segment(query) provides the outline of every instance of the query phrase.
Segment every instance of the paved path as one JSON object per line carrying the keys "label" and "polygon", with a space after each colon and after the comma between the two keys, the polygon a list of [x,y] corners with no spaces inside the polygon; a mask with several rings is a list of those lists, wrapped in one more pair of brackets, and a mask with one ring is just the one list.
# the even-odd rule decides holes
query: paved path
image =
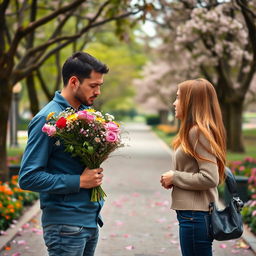
{"label": "paved path", "polygon": [[[170,192],[164,189],[160,186],[159,179],[161,173],[171,168],[171,160],[170,151],[166,145],[151,132],[147,126],[140,124],[127,125],[128,135],[130,140],[126,142],[130,145],[120,150],[104,164],[105,173],[103,186],[108,196],[102,212],[105,224],[100,233],[100,238],[95,256],[179,256],[180,254],[178,235],[178,225],[174,211],[170,210]],[[40,229],[40,213],[31,222],[23,227],[19,234],[11,244],[11,249],[0,253],[1,256],[46,256],[47,254],[43,244],[42,233]],[[256,255],[250,250],[237,247],[246,247],[242,240],[237,241],[219,242],[214,242],[214,256],[229,256],[235,254],[246,255],[251,256]]]}

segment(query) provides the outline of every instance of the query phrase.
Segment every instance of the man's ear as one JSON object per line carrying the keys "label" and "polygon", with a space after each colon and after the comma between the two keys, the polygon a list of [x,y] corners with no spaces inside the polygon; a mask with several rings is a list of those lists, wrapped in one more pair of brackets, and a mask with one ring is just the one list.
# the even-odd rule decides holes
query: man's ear
{"label": "man's ear", "polygon": [[79,81],[77,77],[75,76],[71,76],[69,80],[69,83],[73,89],[77,88],[79,85]]}

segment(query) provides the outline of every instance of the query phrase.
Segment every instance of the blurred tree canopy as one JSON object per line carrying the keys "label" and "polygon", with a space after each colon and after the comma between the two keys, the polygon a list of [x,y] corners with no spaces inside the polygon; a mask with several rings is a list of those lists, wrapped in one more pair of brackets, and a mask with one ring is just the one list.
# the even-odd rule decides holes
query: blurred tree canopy
{"label": "blurred tree canopy", "polygon": [[[94,29],[115,20],[116,28],[116,32],[120,37],[124,34],[124,30],[123,26],[135,22],[139,19],[143,19],[148,9],[144,2],[140,7],[138,4],[132,5],[131,1],[123,0],[118,1],[114,0],[101,1],[77,0],[70,1],[66,0],[45,0],[41,1],[35,0],[27,1],[2,0],[0,3],[0,98],[1,102],[0,107],[1,116],[0,131],[0,173],[3,178],[8,178],[8,169],[6,163],[6,145],[7,127],[9,111],[11,105],[12,91],[15,84],[25,78],[28,89],[28,94],[33,107],[35,106],[34,112],[38,107],[37,97],[34,78],[35,72],[40,72],[40,68],[50,57],[55,55],[55,62],[59,69],[61,61],[59,52],[67,46],[73,43],[73,49],[78,49],[86,44],[86,35]],[[82,42],[76,43],[78,40],[83,40]],[[128,17],[134,18],[128,21]],[[59,82],[60,77],[56,78]],[[57,81],[56,88],[59,86]]]}

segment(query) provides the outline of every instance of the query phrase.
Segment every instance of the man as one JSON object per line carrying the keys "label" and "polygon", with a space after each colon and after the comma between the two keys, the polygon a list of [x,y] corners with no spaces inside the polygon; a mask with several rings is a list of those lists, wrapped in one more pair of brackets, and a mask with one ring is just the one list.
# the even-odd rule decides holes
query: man
{"label": "man", "polygon": [[40,200],[42,212],[42,223],[44,234],[44,239],[50,256],[93,256],[95,250],[98,238],[98,225],[101,227],[103,223],[100,216],[100,211],[103,205],[103,201],[95,202],[90,202],[91,188],[101,185],[103,177],[103,168],[93,169],[89,169],[80,162],[78,158],[71,157],[70,153],[64,151],[64,146],[57,143],[55,138],[47,136],[42,130],[43,125],[45,124],[47,115],[51,112],[59,113],[69,107],[76,110],[80,110],[92,105],[97,96],[100,95],[100,89],[103,82],[103,75],[108,73],[108,67],[103,64],[89,54],[82,52],[77,52],[67,59],[62,68],[62,72],[64,87],[61,92],[57,91],[53,100],[46,105],[32,120],[29,125],[28,132],[28,142],[23,157],[19,177],[19,184],[22,189],[35,191],[40,193]]}

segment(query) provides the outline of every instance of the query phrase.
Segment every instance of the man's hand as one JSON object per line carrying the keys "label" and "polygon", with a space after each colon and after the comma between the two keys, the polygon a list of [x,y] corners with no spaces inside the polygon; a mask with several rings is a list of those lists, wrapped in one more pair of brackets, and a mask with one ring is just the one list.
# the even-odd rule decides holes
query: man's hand
{"label": "man's hand", "polygon": [[103,174],[103,169],[101,168],[93,169],[86,168],[83,172],[80,177],[80,188],[91,188],[99,186],[102,184]]}
{"label": "man's hand", "polygon": [[166,172],[162,174],[160,181],[161,185],[166,189],[170,189],[173,185],[172,184],[174,172],[172,170],[167,172]]}

